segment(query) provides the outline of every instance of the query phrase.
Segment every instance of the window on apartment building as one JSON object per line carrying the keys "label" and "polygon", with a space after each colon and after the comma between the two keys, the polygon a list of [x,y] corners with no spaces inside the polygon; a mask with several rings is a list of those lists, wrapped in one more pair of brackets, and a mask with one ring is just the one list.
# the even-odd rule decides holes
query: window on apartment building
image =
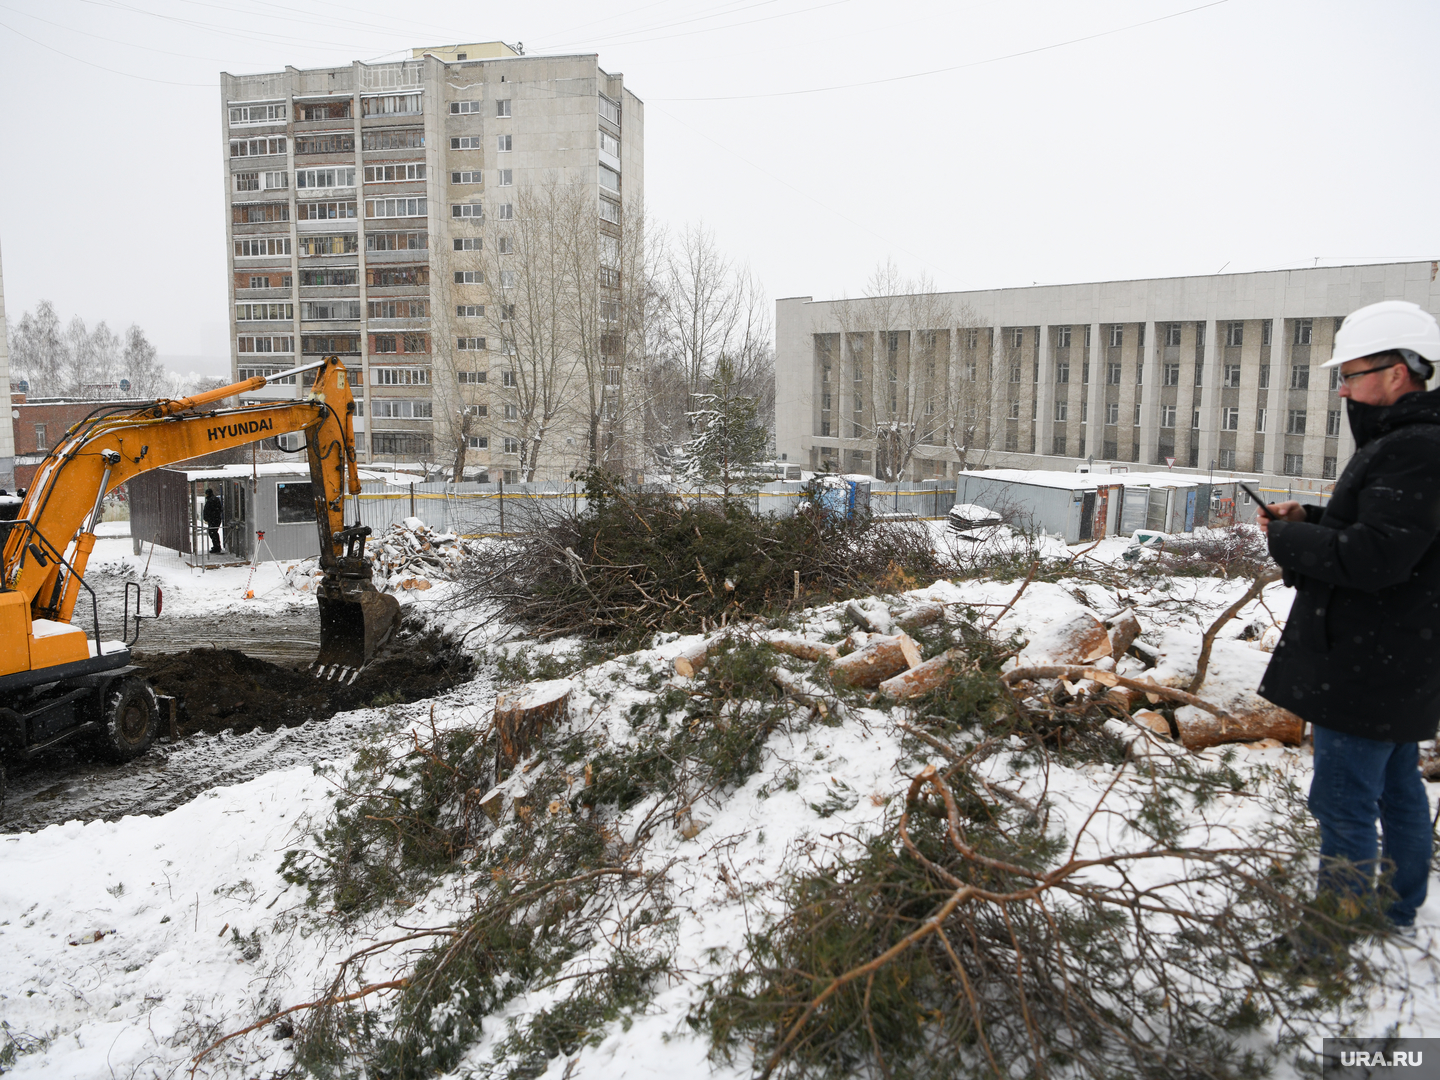
{"label": "window on apartment building", "polygon": [[1327,437],[1338,437],[1341,433],[1341,414],[1340,410],[1327,410],[1327,424],[1326,433]]}
{"label": "window on apartment building", "polygon": [[42,451],[48,449],[47,436],[47,429],[45,424],[35,424],[34,426],[36,449]]}
{"label": "window on apartment building", "polygon": [[296,156],[307,155],[354,153],[354,132],[327,132],[307,135],[297,135],[294,141],[294,148]]}
{"label": "window on apartment building", "polygon": [[[505,437],[503,441],[504,454],[519,454],[519,439],[514,437]],[[513,482],[513,475],[510,480]]]}
{"label": "window on apartment building", "polygon": [[1303,474],[1303,454],[1296,454],[1286,453],[1284,456],[1284,475],[1295,476],[1299,476]]}
{"label": "window on apartment building", "polygon": [[[500,305],[501,318],[502,322],[514,320],[515,315],[515,305],[512,303],[503,303]],[[611,339],[606,338],[602,338],[602,351],[604,351],[604,342]]]}
{"label": "window on apartment building", "polygon": [[481,112],[481,102],[477,100],[465,100],[463,101],[451,101],[449,108],[451,115],[477,114]]}
{"label": "window on apartment building", "polygon": [[1200,411],[1199,408],[1192,410],[1192,430],[1198,430],[1200,426]]}
{"label": "window on apartment building", "polygon": [[287,153],[285,136],[272,136],[246,139],[230,139],[229,146],[231,157],[262,156],[283,156]]}
{"label": "window on apartment building", "polygon": [[1306,390],[1309,386],[1309,366],[1304,364],[1295,364],[1291,367],[1290,390]]}
{"label": "window on apartment building", "polygon": [[300,119],[307,122],[342,119],[348,119],[352,117],[352,99],[347,97],[341,100],[309,103],[300,105],[298,110]]}
{"label": "window on apartment building", "polygon": [[509,421],[514,421],[518,420],[518,406],[510,403],[503,404],[503,411],[502,415],[504,420]]}
{"label": "window on apartment building", "polygon": [[1072,328],[1068,326],[1055,327],[1055,343],[1056,347],[1069,347],[1071,343],[1071,336]]}
{"label": "window on apartment building", "polygon": [[1009,372],[1009,381],[1012,383],[1019,383],[1022,379],[1022,365],[1018,362],[1014,362],[1010,365]]}
{"label": "window on apartment building", "polygon": [[428,249],[428,233],[424,231],[402,231],[396,232],[366,230],[366,251],[423,250]]}
{"label": "window on apartment building", "polygon": [[1239,347],[1243,345],[1243,322],[1235,321],[1226,323],[1226,345],[1229,347]]}
{"label": "window on apartment building", "polygon": [[277,302],[244,302],[235,305],[236,321],[289,321],[294,319],[293,303]]}
{"label": "window on apartment building", "polygon": [[1239,407],[1222,407],[1221,426],[1222,430],[1233,431],[1238,431],[1239,413]]}
{"label": "window on apartment building", "polygon": [[1109,329],[1109,337],[1110,347],[1115,348],[1121,347],[1123,343],[1123,326],[1119,324],[1114,324]]}
{"label": "window on apartment building", "polygon": [[509,169],[501,169],[497,171],[497,186],[504,187],[513,185],[513,170]]}
{"label": "window on apartment building", "polygon": [[[358,333],[340,334],[302,334],[301,345],[302,353],[308,355],[358,355],[361,351],[361,337]],[[362,374],[357,370],[351,369],[349,373],[352,385],[358,384],[358,380],[352,377]],[[314,376],[306,376],[312,383]]]}
{"label": "window on apartment building", "polygon": [[1166,363],[1163,367],[1163,386],[1178,386],[1180,374],[1180,367],[1179,363]]}
{"label": "window on apartment building", "polygon": [[599,133],[600,150],[618,159],[620,156],[621,150],[620,141],[602,129]]}
{"label": "window on apartment building", "polygon": [[[458,382],[464,384],[485,384],[488,380],[486,371],[462,371],[457,373]],[[471,406],[471,410],[478,410],[471,414],[479,416],[487,416],[488,406]]]}
{"label": "window on apartment building", "polygon": [[376,432],[371,435],[371,446],[373,455],[429,457],[432,452],[432,439],[417,433],[391,432]]}
{"label": "window on apartment building", "polygon": [[1081,404],[1081,411],[1080,422],[1084,424],[1088,423],[1088,400],[1082,399]]}
{"label": "window on apartment building", "polygon": [[1204,368],[1203,363],[1196,361],[1194,368],[1194,386],[1199,387],[1203,385],[1203,374]]}
{"label": "window on apartment building", "polygon": [[269,257],[291,254],[291,240],[289,236],[255,236],[241,238],[234,241],[236,258],[245,258]]}
{"label": "window on apartment building", "polygon": [[268,274],[266,275],[248,275],[248,288],[253,289],[290,289],[292,280],[291,274]]}
{"label": "window on apartment building", "polygon": [[1226,364],[1224,367],[1224,380],[1223,385],[1228,388],[1238,388],[1241,383],[1241,365],[1237,364]]}
{"label": "window on apartment building", "polygon": [[512,113],[511,109],[512,103],[510,99],[500,99],[495,102],[496,108],[496,117],[510,117]]}
{"label": "window on apartment building", "polygon": [[488,449],[488,437],[484,436],[467,436],[467,448],[474,449]]}
{"label": "window on apartment building", "polygon": [[1222,449],[1217,450],[1217,464],[1220,469],[1225,470],[1233,470],[1235,467],[1235,449]]}
{"label": "window on apartment building", "polygon": [[274,202],[250,203],[236,204],[232,206],[232,222],[238,224],[288,222],[290,217],[288,202]]}
{"label": "window on apartment building", "polygon": [[497,152],[512,152],[512,135],[508,134],[501,134],[497,136]]}
{"label": "window on apartment building", "polygon": [[1263,364],[1259,366],[1258,384],[1258,388],[1262,390],[1268,389],[1270,385],[1270,364]]}
{"label": "window on apartment building", "polygon": [[266,172],[236,172],[233,177],[233,190],[238,193],[288,189],[288,171],[268,171]]}
{"label": "window on apartment building", "polygon": [[260,353],[291,354],[294,350],[294,340],[292,335],[242,335],[237,338],[237,351],[242,354]]}
{"label": "window on apartment building", "polygon": [[1107,363],[1107,385],[1120,385],[1122,377],[1122,365],[1119,363]]}
{"label": "window on apartment building", "polygon": [[376,150],[422,149],[425,145],[423,128],[382,128],[362,132],[362,148],[367,151]]}
{"label": "window on apartment building", "polygon": [[474,203],[451,204],[452,219],[463,219],[482,220],[484,215],[482,203]]}
{"label": "window on apartment building", "polygon": [[1142,417],[1142,405],[1138,401],[1134,406],[1134,412],[1132,426],[1137,427],[1141,427]]}
{"label": "window on apartment building", "polygon": [[229,107],[229,121],[231,125],[272,123],[284,123],[287,118],[287,105],[283,102],[276,103],[254,104]]}
{"label": "window on apartment building", "polygon": [[458,251],[483,250],[483,239],[478,237],[458,237],[453,239],[453,250]]}
{"label": "window on apartment building", "polygon": [[1113,426],[1118,425],[1119,417],[1119,403],[1106,403],[1106,417],[1105,422],[1107,426]]}
{"label": "window on apartment building", "polygon": [[469,337],[457,337],[457,349],[460,351],[482,351],[487,349],[487,341],[485,337],[467,336]]}
{"label": "window on apartment building", "polygon": [[1177,407],[1174,405],[1161,405],[1160,410],[1160,425],[1162,428],[1173,429],[1176,425],[1176,417]]}
{"label": "window on apartment building", "polygon": [[362,98],[362,115],[367,116],[400,115],[417,114],[422,112],[422,94],[412,93]]}
{"label": "window on apartment building", "polygon": [[1264,433],[1266,430],[1267,416],[1267,409],[1263,408],[1257,408],[1256,419],[1256,433]]}
{"label": "window on apartment building", "polygon": [[336,201],[297,203],[297,220],[331,220],[352,219],[356,218],[357,206],[356,201]]}
{"label": "window on apartment building", "polygon": [[484,317],[485,313],[485,305],[457,305],[456,310],[457,317],[464,318],[471,318]]}
{"label": "window on apartment building", "polygon": [[1313,319],[1297,319],[1294,323],[1292,345],[1312,345],[1313,329]]}
{"label": "window on apartment building", "polygon": [[977,328],[970,328],[965,331],[965,347],[972,350],[978,348],[980,332]]}
{"label": "window on apartment building", "polygon": [[621,109],[619,104],[603,95],[598,95],[599,115],[618,127],[621,122]]}
{"label": "window on apartment building", "polygon": [[1136,375],[1135,381],[1137,386],[1143,383],[1145,366],[1144,359],[1137,360],[1135,371]]}
{"label": "window on apartment building", "polygon": [[297,189],[309,189],[354,187],[356,171],[354,167],[328,167],[323,168],[297,169],[295,175],[295,185]]}
{"label": "window on apartment building", "polygon": [[499,277],[500,277],[499,283],[501,290],[506,290],[514,288],[517,282],[517,275],[515,271],[505,271],[501,270]]}
{"label": "window on apartment building", "polygon": [[428,285],[430,281],[430,273],[428,264],[410,265],[399,265],[374,264],[367,266],[365,278],[367,286],[407,286]]}
{"label": "window on apartment building", "polygon": [[422,180],[426,179],[426,164],[421,162],[368,165],[364,167],[364,183],[384,183]]}
{"label": "window on apartment building", "polygon": [[514,388],[517,384],[515,374],[513,370],[507,369],[501,372],[502,377],[501,386],[507,388]]}
{"label": "window on apartment building", "polygon": [[483,170],[460,170],[462,171],[451,171],[451,183],[455,185],[483,184]]}
{"label": "window on apartment building", "polygon": [[504,255],[513,254],[513,243],[512,238],[505,236],[497,237],[497,253]]}
{"label": "window on apartment building", "polygon": [[1333,456],[1326,456],[1323,458],[1322,473],[1322,479],[1335,479],[1337,471],[1337,459]]}
{"label": "window on apartment building", "polygon": [[428,301],[423,299],[405,300],[387,300],[367,301],[367,317],[371,319],[423,319],[429,317]]}
{"label": "window on apartment building", "polygon": [[1272,320],[1267,319],[1262,321],[1261,326],[1261,346],[1266,347],[1271,345],[1272,333]]}
{"label": "window on apartment building", "polygon": [[298,237],[299,254],[304,257],[310,257],[352,254],[358,252],[358,238],[356,233],[342,233],[338,234],[320,235],[302,234]]}
{"label": "window on apartment building", "polygon": [[358,320],[361,316],[360,300],[327,299],[323,300],[301,302],[301,321],[340,321]]}
{"label": "window on apartment building", "polygon": [[[371,366],[371,385],[431,385],[430,369],[426,368],[383,366]],[[394,343],[395,335],[371,335],[375,338],[388,337]]]}
{"label": "window on apartment building", "polygon": [[1017,327],[1012,329],[1011,334],[1011,343],[1014,348],[1019,348],[1023,347],[1024,341],[1024,332],[1023,328]]}
{"label": "window on apartment building", "polygon": [[1019,420],[1021,417],[1021,403],[1017,400],[1009,403],[1009,408],[1008,415],[1010,419]]}
{"label": "window on apartment building", "polygon": [[481,136],[462,136],[450,138],[450,150],[478,150],[482,149],[481,140]]}
{"label": "window on apartment building", "polygon": [[1070,366],[1069,361],[1064,360],[1057,361],[1055,369],[1055,380],[1057,384],[1068,384],[1070,380]]}
{"label": "window on apartment building", "polygon": [[422,217],[427,215],[427,199],[423,197],[399,197],[395,198],[365,198],[365,215],[367,219]]}
{"label": "window on apartment building", "polygon": [[600,165],[598,171],[598,178],[600,186],[608,191],[616,193],[620,193],[620,174],[607,166]]}
{"label": "window on apartment building", "polygon": [[371,398],[372,414],[375,418],[387,419],[424,419],[433,418],[433,406],[430,400],[405,398],[396,399],[382,398]]}
{"label": "window on apartment building", "polygon": [[1329,389],[1337,392],[1340,384],[1340,367],[1329,368]]}
{"label": "window on apartment building", "polygon": [[1086,359],[1082,361],[1081,376],[1081,381],[1083,385],[1088,385],[1090,381],[1090,361]]}
{"label": "window on apartment building", "polygon": [[600,219],[615,224],[620,224],[621,209],[619,204],[613,200],[602,197],[599,200],[599,213]]}
{"label": "window on apartment building", "polygon": [[1300,409],[1289,409],[1287,415],[1287,426],[1286,433],[1292,435],[1304,435],[1306,430],[1306,410]]}
{"label": "window on apartment building", "polygon": [[1181,323],[1168,323],[1165,328],[1166,337],[1165,344],[1172,347],[1179,347],[1181,340]]}
{"label": "window on apartment building", "polygon": [[1068,402],[1064,399],[1055,401],[1054,410],[1054,420],[1057,422],[1065,422],[1068,418]]}

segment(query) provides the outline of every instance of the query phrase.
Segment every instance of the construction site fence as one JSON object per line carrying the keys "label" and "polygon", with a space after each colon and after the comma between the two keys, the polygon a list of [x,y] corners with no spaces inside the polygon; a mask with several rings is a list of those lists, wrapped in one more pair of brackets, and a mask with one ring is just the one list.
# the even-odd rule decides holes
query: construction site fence
{"label": "construction site fence", "polygon": [[[475,537],[519,532],[543,523],[549,516],[582,513],[588,505],[583,485],[560,482],[538,482],[519,484],[479,483],[418,483],[404,487],[379,482],[363,483],[359,501],[360,521],[378,534],[408,518],[417,518],[433,530]],[[874,515],[925,518],[944,518],[956,499],[953,487],[902,483],[869,485],[869,509]],[[732,491],[727,498],[748,506],[755,513],[783,517],[791,516],[808,496],[803,482],[774,482],[749,491]],[[719,502],[727,497],[719,488],[695,489],[665,484],[644,484],[640,491],[672,494],[682,502]]]}

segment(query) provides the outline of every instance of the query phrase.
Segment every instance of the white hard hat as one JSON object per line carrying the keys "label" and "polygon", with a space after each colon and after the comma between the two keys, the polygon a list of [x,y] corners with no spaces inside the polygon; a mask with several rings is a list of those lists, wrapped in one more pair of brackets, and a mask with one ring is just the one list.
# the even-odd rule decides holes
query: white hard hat
{"label": "white hard hat", "polygon": [[1321,367],[1332,367],[1354,359],[1394,350],[1408,350],[1433,363],[1440,360],[1440,325],[1432,315],[1409,301],[1390,300],[1368,305],[1353,312],[1345,319],[1335,336],[1333,357]]}

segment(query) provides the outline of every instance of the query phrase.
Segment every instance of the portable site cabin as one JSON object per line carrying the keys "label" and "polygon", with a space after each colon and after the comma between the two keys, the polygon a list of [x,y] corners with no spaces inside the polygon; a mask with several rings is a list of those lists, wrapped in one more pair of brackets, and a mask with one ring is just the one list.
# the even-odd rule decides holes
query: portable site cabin
{"label": "portable site cabin", "polygon": [[1126,488],[1126,512],[1121,531],[1127,535],[1140,527],[1172,533],[1190,532],[1199,527],[1221,528],[1236,524],[1238,485],[1234,479],[1211,480],[1197,475],[1165,472],[1132,473],[1122,475]]}
{"label": "portable site cabin", "polygon": [[[191,469],[167,468],[141,474],[128,481],[133,549],[137,555],[149,543],[181,552],[191,565],[212,565],[251,560],[259,546],[260,559],[314,558],[320,550],[309,467],[303,460],[295,463],[241,464]],[[206,488],[213,489],[222,500],[222,554],[211,554],[208,531],[202,516]],[[257,538],[263,532],[263,545]]]}
{"label": "portable site cabin", "polygon": [[1123,476],[1036,470],[997,469],[962,473],[957,477],[955,502],[979,505],[999,512],[1005,521],[1017,528],[1034,529],[1060,537],[1069,545],[1100,539],[1118,533],[1122,520],[1124,493]]}

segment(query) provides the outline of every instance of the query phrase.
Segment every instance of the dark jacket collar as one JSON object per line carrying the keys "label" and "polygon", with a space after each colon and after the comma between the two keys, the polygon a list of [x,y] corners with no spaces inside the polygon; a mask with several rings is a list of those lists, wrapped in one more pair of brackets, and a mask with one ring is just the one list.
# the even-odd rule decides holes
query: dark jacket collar
{"label": "dark jacket collar", "polygon": [[1440,424],[1440,388],[1428,391],[1414,391],[1404,396],[1392,405],[1382,406],[1363,404],[1347,398],[1348,419],[1358,449],[1374,439],[1399,428],[1415,424]]}

